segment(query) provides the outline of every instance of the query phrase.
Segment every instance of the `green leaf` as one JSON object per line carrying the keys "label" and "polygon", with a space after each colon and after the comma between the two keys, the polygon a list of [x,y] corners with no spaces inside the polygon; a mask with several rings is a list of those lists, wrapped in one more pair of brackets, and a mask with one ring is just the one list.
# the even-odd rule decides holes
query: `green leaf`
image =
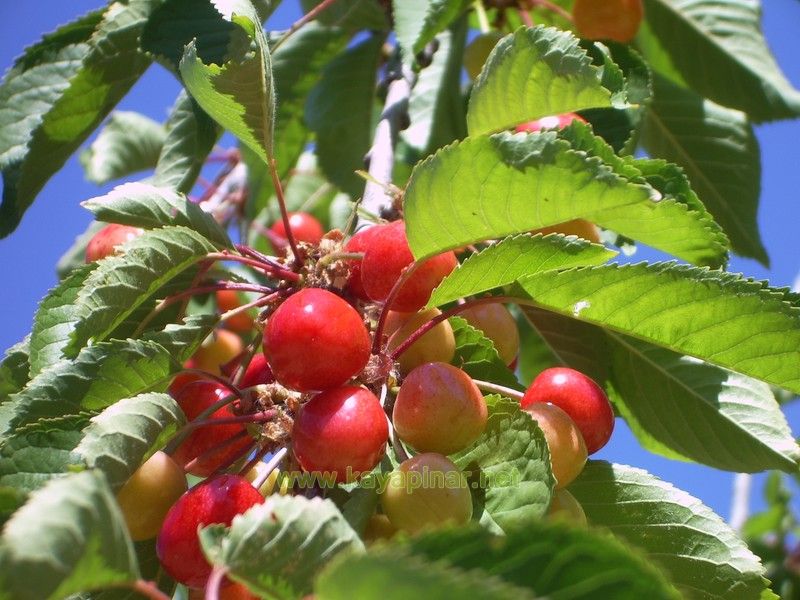
{"label": "green leaf", "polygon": [[237,14],[245,14],[256,23],[261,23],[260,18],[254,16],[254,9],[248,0],[165,0],[153,13],[143,31],[141,38],[142,48],[156,57],[167,67],[177,72],[186,46],[194,43],[197,54],[205,64],[223,65],[237,49],[247,45],[247,34],[230,19],[230,12]]}
{"label": "green leaf", "polygon": [[97,265],[89,264],[77,268],[42,300],[34,318],[30,344],[30,376],[34,377],[47,367],[61,360],[64,349],[69,342],[76,325],[83,314],[75,304],[81,290],[89,276]]}
{"label": "green leaf", "polygon": [[72,245],[61,257],[56,265],[56,272],[60,280],[64,280],[68,276],[76,269],[86,264],[86,249],[90,240],[97,233],[103,228],[105,224],[95,221],[91,221],[84,232],[78,235]]}
{"label": "green leaf", "polygon": [[381,36],[372,36],[363,42],[345,51],[326,65],[317,83],[308,96],[305,107],[307,124],[316,134],[316,151],[321,169],[328,179],[353,197],[360,196],[365,182],[353,172],[364,168],[364,158],[370,146],[375,85],[383,40]]}
{"label": "green leaf", "polygon": [[[377,31],[383,31],[389,29],[389,24],[386,11],[382,8],[380,3],[373,0],[338,0],[321,12],[317,18],[320,23],[330,26],[336,26],[351,31],[366,29]],[[301,6],[306,13],[321,3],[323,0],[301,0]]]}
{"label": "green leaf", "polygon": [[761,171],[759,147],[750,122],[744,113],[723,107],[701,97],[691,90],[676,85],[658,76],[655,80],[655,95],[644,122],[642,140],[645,147],[652,156],[664,158],[683,167],[699,196],[729,237],[734,251],[743,256],[754,258],[768,266],[769,260],[758,231],[757,218]]}
{"label": "green leaf", "polygon": [[656,264],[612,265],[538,274],[521,278],[519,284],[535,305],[653,343],[765,381],[796,392],[800,391],[800,362],[797,358],[800,345],[800,306],[795,296],[731,274],[668,263]]}
{"label": "green leaf", "polygon": [[463,297],[475,295],[510,284],[525,275],[546,271],[585,265],[600,265],[614,257],[616,253],[601,246],[573,236],[568,237],[558,234],[538,235],[522,235],[506,238],[466,258],[434,291],[427,306],[440,306]]}
{"label": "green leaf", "polygon": [[403,53],[404,60],[408,63],[413,63],[417,54],[440,33],[449,27],[471,4],[470,0],[393,0],[392,4],[393,8],[392,13],[397,39]]}
{"label": "green leaf", "polygon": [[548,447],[543,433],[531,416],[520,408],[519,402],[491,396],[486,398],[489,406],[489,419],[485,430],[481,436],[472,446],[452,457],[456,465],[468,474],[473,488],[473,498],[476,505],[475,518],[485,511],[499,527],[506,531],[516,527],[525,527],[539,520],[548,509],[555,480],[552,474]]}
{"label": "green leaf", "polygon": [[76,324],[66,351],[69,355],[81,347],[90,339],[103,340],[134,311],[164,285],[216,249],[204,236],[186,227],[169,226],[146,232],[125,245],[123,255],[108,257],[98,262],[98,266],[87,278],[76,299],[75,306],[81,318]]}
{"label": "green leaf", "polygon": [[142,338],[157,343],[165,348],[179,363],[183,363],[190,358],[216,325],[219,319],[213,314],[198,314],[188,316],[183,319],[183,323],[179,324],[170,323],[161,330],[148,332]]}
{"label": "green leaf", "polygon": [[112,115],[98,136],[87,149],[82,152],[80,158],[87,179],[94,183],[101,184],[155,167],[165,139],[165,130],[162,125],[147,117],[136,112],[116,111]]}
{"label": "green leaf", "polygon": [[0,92],[0,166],[3,174],[3,199],[0,208],[0,236],[5,236],[15,229],[26,210],[49,179],[102,121],[145,71],[151,61],[138,50],[138,40],[145,22],[157,0],[138,0],[125,3],[114,3],[102,13],[94,12],[49,36],[28,51],[4,77]]}
{"label": "green leaf", "polygon": [[267,498],[264,504],[253,507],[241,516],[235,517],[229,530],[223,534],[220,527],[215,533],[213,526],[201,531],[201,540],[206,554],[213,564],[225,567],[230,578],[244,583],[259,595],[271,595],[277,582],[282,589],[293,590],[294,595],[309,593],[314,575],[335,556],[341,553],[364,551],[362,542],[332,502],[316,498],[310,500],[300,496],[286,496],[274,495]]}
{"label": "green leaf", "polygon": [[140,578],[134,550],[121,514],[103,475],[89,471],[69,475],[52,481],[32,495],[28,503],[18,510],[5,526],[0,543],[0,588],[6,592],[2,597],[23,600],[58,599],[80,591],[130,583]]}
{"label": "green leaf", "polygon": [[661,65],[666,62],[666,72],[674,68],[693,90],[715,102],[744,111],[756,121],[795,117],[800,113],[800,94],[786,79],[769,50],[760,29],[760,3],[754,1],[730,3],[713,0],[645,0],[645,10],[650,31],[655,39],[643,44],[645,56],[655,69],[661,71]]}
{"label": "green leaf", "polygon": [[[305,124],[305,102],[310,91],[319,81],[320,73],[328,62],[346,46],[348,38],[342,30],[322,26],[312,21],[291,36],[272,59],[272,67],[275,83],[276,95],[279,99],[276,116],[274,141],[278,175],[284,179],[295,165],[303,152],[311,135]],[[248,214],[253,217],[266,207],[275,191],[266,166],[253,153],[246,150],[244,154],[251,180],[257,184],[251,187],[251,198],[247,205]]]}
{"label": "green leaf", "polygon": [[4,357],[0,363],[0,404],[6,401],[10,395],[17,392],[23,388],[30,378],[29,372],[30,368],[29,346],[30,342],[28,336],[7,350]]}
{"label": "green leaf", "polygon": [[91,424],[82,431],[83,438],[74,451],[90,468],[96,468],[104,473],[112,489],[119,489],[152,453],[153,449],[160,448],[170,436],[186,423],[185,416],[175,401],[169,395],[161,393],[149,393],[122,400],[108,407],[101,413],[91,419]]}
{"label": "green leaf", "polygon": [[623,86],[629,106],[625,108],[607,108],[589,109],[581,111],[581,116],[590,122],[595,133],[604,139],[617,152],[623,154],[633,154],[637,144],[639,128],[649,108],[652,95],[652,75],[648,66],[640,54],[627,45],[610,42],[594,43],[588,46],[588,50],[596,65],[603,68],[603,82],[605,87],[609,89]]}
{"label": "green leaf", "polygon": [[[676,458],[690,459],[716,468],[737,472],[756,472],[772,469],[796,472],[800,451],[783,414],[768,385],[757,381],[628,337],[609,332],[611,356],[615,387],[622,401],[615,403],[645,448]],[[662,445],[670,450],[664,453]]]}
{"label": "green leaf", "polygon": [[235,5],[236,14],[230,17],[233,23],[246,32],[254,47],[239,43],[230,59],[221,66],[212,62],[206,62],[194,40],[187,45],[180,63],[180,72],[187,89],[202,108],[224,128],[228,130],[266,162],[273,156],[273,134],[275,110],[274,87],[268,45],[259,17],[248,0],[239,0]]}
{"label": "green leaf", "polygon": [[699,500],[640,469],[597,461],[590,461],[579,478],[569,488],[581,504],[591,524],[603,527],[645,552],[652,561],[663,569],[686,598],[716,598],[759,599],[766,588],[762,567],[757,558],[725,523]]}
{"label": "green leaf", "polygon": [[526,600],[536,598],[533,594],[483,573],[466,572],[442,562],[434,563],[397,548],[388,549],[382,547],[367,554],[349,555],[335,562],[321,574],[316,583],[314,597],[320,600],[348,600],[355,598],[362,600],[405,600],[409,598],[424,598],[428,600],[444,600],[468,597],[473,600]]}
{"label": "green leaf", "polygon": [[557,522],[540,521],[528,524],[525,528],[511,531],[507,536],[501,537],[481,529],[456,529],[433,532],[413,538],[403,545],[412,551],[415,556],[421,556],[430,561],[442,561],[469,572],[483,572],[511,584],[534,591],[538,597],[580,599],[612,598],[616,600],[650,598],[679,598],[678,593],[667,581],[662,573],[637,551],[604,532],[588,530]]}
{"label": "green leaf", "polygon": [[183,195],[170,189],[137,182],[120,185],[107,194],[82,202],[82,206],[94,214],[97,219],[104,221],[151,229],[167,226],[183,226],[192,229],[212,242],[220,248],[232,248],[232,243],[223,228],[215,221],[213,217]]}
{"label": "green leaf", "polygon": [[517,380],[513,373],[503,362],[500,358],[493,342],[484,336],[481,331],[473,327],[462,318],[454,317],[449,320],[454,333],[456,345],[456,354],[451,362],[472,377],[479,380],[488,381],[519,390],[524,390]]}
{"label": "green leaf", "polygon": [[[560,132],[551,131],[538,134],[498,134],[488,137],[471,138],[444,148],[415,167],[405,195],[405,210],[409,243],[416,257],[422,258],[475,242],[526,232],[577,218],[583,218],[692,262],[717,265],[725,261],[725,237],[688,188],[685,179],[667,164],[621,159],[583,124],[575,124]],[[682,236],[674,236],[675,227],[681,230]]]}
{"label": "green leaf", "polygon": [[401,133],[403,140],[424,156],[443,146],[466,136],[465,105],[460,85],[463,55],[467,30],[466,19],[462,18],[435,38],[438,46],[430,65],[422,69],[411,92],[408,107],[410,126]]}
{"label": "green leaf", "polygon": [[473,88],[467,116],[469,136],[496,132],[547,116],[586,109],[612,106],[612,94],[621,91],[604,89],[601,81],[602,71],[593,65],[585,50],[580,47],[577,39],[570,33],[553,28],[519,28],[514,34],[505,37],[495,46]]}
{"label": "green leaf", "polygon": [[162,187],[170,187],[179,192],[188,193],[192,188],[205,162],[206,157],[211,151],[221,132],[215,123],[184,90],[180,92],[165,125],[166,135],[152,180],[155,185]]}
{"label": "green leaf", "polygon": [[87,411],[97,411],[113,404],[119,400],[154,390],[160,391],[166,388],[170,375],[180,369],[179,365],[163,347],[153,342],[132,340],[116,340],[97,344],[82,350],[74,361],[63,360],[53,365],[31,380],[25,388],[0,406],[0,436],[43,418],[54,418],[82,414]]}

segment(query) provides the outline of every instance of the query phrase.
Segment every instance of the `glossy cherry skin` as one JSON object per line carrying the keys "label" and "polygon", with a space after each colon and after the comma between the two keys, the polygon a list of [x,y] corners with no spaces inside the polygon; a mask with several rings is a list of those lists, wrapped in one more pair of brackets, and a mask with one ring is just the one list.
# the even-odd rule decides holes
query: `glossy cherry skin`
{"label": "glossy cherry skin", "polygon": [[537,234],[538,233],[545,235],[553,233],[557,233],[565,235],[574,235],[582,238],[594,243],[601,243],[600,233],[597,227],[590,222],[583,219],[576,219],[562,223],[535,230],[531,233]]}
{"label": "glossy cherry skin", "polygon": [[553,404],[545,403],[535,403],[524,408],[537,422],[544,434],[549,448],[553,475],[557,479],[556,489],[562,489],[567,486],[580,474],[584,467],[587,459],[587,450],[582,436],[576,425],[565,412]]}
{"label": "glossy cherry skin", "polygon": [[184,494],[169,510],[156,543],[156,549],[159,560],[167,572],[177,581],[189,587],[199,588],[204,586],[211,572],[211,566],[204,557],[197,532],[198,527],[213,524],[230,525],[235,516],[264,501],[264,497],[243,478],[235,475],[222,475],[201,483]]}
{"label": "glossy cherry skin", "polygon": [[318,394],[300,408],[295,420],[292,435],[294,453],[299,463],[306,472],[333,473],[339,483],[354,481],[359,475],[372,470],[383,457],[388,437],[388,425],[386,416],[376,396],[364,388],[353,386],[345,386]]}
{"label": "glossy cherry skin", "polygon": [[87,246],[86,251],[85,262],[90,263],[104,258],[117,253],[119,246],[143,234],[144,230],[140,228],[117,224],[109,224],[101,229],[92,237]]}
{"label": "glossy cherry skin", "polygon": [[303,392],[331,389],[342,385],[362,371],[370,356],[370,337],[359,313],[343,299],[328,291],[315,288],[306,288],[296,293],[283,302],[267,321],[263,339],[264,353],[277,381],[287,387]]}
{"label": "glossy cherry skin", "polygon": [[[373,226],[380,229],[368,238],[361,266],[361,282],[367,295],[375,302],[384,302],[403,273],[415,261],[406,236],[405,225],[401,220],[385,225]],[[389,308],[396,311],[411,312],[421,309],[428,301],[433,290],[458,264],[456,257],[452,250],[425,260],[403,285]]]}
{"label": "glossy cherry skin", "polygon": [[520,340],[516,322],[514,318],[506,307],[500,304],[493,303],[473,306],[457,314],[466,320],[471,325],[480,331],[493,342],[498,354],[506,365],[511,365],[518,356],[520,345]]}
{"label": "glossy cherry skin", "polygon": [[[176,398],[183,388],[183,387],[196,381],[200,381],[204,379],[202,375],[194,373],[180,373],[173,378],[168,390],[169,394],[174,398]],[[196,369],[197,366],[194,360],[190,358],[184,363],[183,367],[186,369]]]}
{"label": "glossy cherry skin", "polygon": [[[188,472],[199,477],[206,477],[244,452],[253,440],[246,436],[217,450],[212,449],[246,430],[242,424],[229,424],[204,426],[193,430],[174,452],[173,457],[178,464],[185,468],[191,461],[203,455]],[[184,386],[175,399],[190,422],[194,421],[205,410],[231,393],[227,388],[215,382],[203,381]],[[215,419],[230,418],[234,416],[228,405],[217,410],[208,418]]]}
{"label": "glossy cherry skin", "polygon": [[636,35],[643,19],[644,13],[642,0],[575,0],[572,12],[575,24],[580,36],[586,39],[597,40],[611,40],[623,43],[630,42]]}
{"label": "glossy cherry skin", "polygon": [[268,363],[265,356],[260,353],[256,353],[252,358],[245,371],[240,383],[240,388],[247,388],[257,385],[268,384],[274,382],[274,376]]}
{"label": "glossy cherry skin", "polygon": [[564,113],[559,115],[543,117],[543,118],[518,125],[515,129],[516,132],[525,132],[534,133],[546,129],[560,129],[566,127],[574,121],[579,121],[585,124],[587,121],[575,113]]}
{"label": "glossy cherry skin", "polygon": [[[380,227],[370,226],[359,230],[348,240],[344,247],[344,251],[351,253],[364,253],[370,245],[372,237],[378,235],[382,231]],[[347,284],[347,289],[352,295],[361,300],[366,301],[371,300],[363,286],[361,272],[363,260],[349,260],[350,272]]]}
{"label": "glossy cherry skin", "polygon": [[[415,368],[423,364],[431,362],[450,362],[455,354],[455,339],[451,324],[445,320],[435,326],[416,341],[398,357],[398,370],[403,374],[409,373]],[[398,347],[418,329],[423,325],[442,313],[438,309],[432,308],[413,313],[403,313],[390,311],[387,317],[385,328],[385,332],[388,337],[387,350],[391,352]]]}
{"label": "glossy cherry skin", "polygon": [[424,529],[450,524],[457,525],[465,524],[471,519],[473,508],[471,494],[466,479],[454,463],[444,456],[433,453],[422,453],[403,462],[391,473],[385,490],[381,496],[381,504],[384,512],[393,526],[408,533],[415,533]]}
{"label": "glossy cherry skin", "polygon": [[243,345],[241,340],[238,335],[230,331],[219,329],[211,334],[195,352],[192,358],[197,368],[219,376],[222,372],[222,367],[234,359],[242,353],[243,349]]}
{"label": "glossy cherry skin", "polygon": [[537,403],[552,403],[566,412],[575,423],[583,436],[589,454],[593,454],[606,445],[612,434],[615,422],[613,409],[605,392],[591,378],[576,370],[563,367],[557,367],[544,370],[539,374],[526,391],[522,401],[523,409]]}
{"label": "glossy cherry skin", "polygon": [[[296,241],[318,245],[325,233],[324,229],[320,222],[310,214],[305,212],[289,212],[289,225]],[[279,250],[287,247],[288,243],[285,226],[282,218],[278,219],[270,229],[274,235],[273,242]]]}
{"label": "glossy cherry skin", "polygon": [[[221,314],[238,308],[247,302],[241,300],[238,292],[234,290],[218,290],[216,294],[217,305],[218,309]],[[224,322],[224,326],[233,331],[246,333],[252,330],[254,326],[254,318],[249,312],[245,311],[228,318]]]}
{"label": "glossy cherry skin", "polygon": [[136,541],[151,539],[157,535],[169,509],[187,489],[186,477],[182,468],[168,455],[161,451],[157,451],[139,467],[117,493],[117,500],[121,508],[132,539]]}
{"label": "glossy cherry skin", "polygon": [[463,60],[464,60],[464,67],[471,80],[475,80],[479,75],[490,54],[499,41],[503,37],[500,32],[492,31],[478,36],[465,48]]}
{"label": "glossy cherry skin", "polygon": [[444,363],[426,363],[414,369],[403,381],[396,399],[393,411],[393,422],[400,439],[414,447],[418,452],[432,452],[447,455],[464,449],[477,440],[485,428],[488,417],[487,405],[480,391],[469,376],[457,367]]}

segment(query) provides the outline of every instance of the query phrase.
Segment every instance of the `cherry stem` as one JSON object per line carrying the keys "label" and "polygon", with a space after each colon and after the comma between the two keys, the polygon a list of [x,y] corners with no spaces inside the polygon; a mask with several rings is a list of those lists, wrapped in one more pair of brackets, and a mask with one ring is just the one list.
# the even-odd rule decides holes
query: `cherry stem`
{"label": "cherry stem", "polygon": [[278,450],[266,464],[263,474],[252,482],[253,487],[258,489],[266,482],[270,475],[278,466],[286,456],[289,451],[285,447]]}
{"label": "cherry stem", "polygon": [[293,23],[284,35],[270,48],[270,52],[274,52],[293,34],[307,23],[314,19],[336,2],[336,0],[324,0],[299,19]]}
{"label": "cherry stem", "polygon": [[423,263],[416,261],[403,271],[400,277],[395,283],[385,301],[375,330],[372,349],[372,354],[378,354],[382,346],[382,338],[385,325],[391,305],[395,300],[404,284],[407,282],[416,270]]}
{"label": "cherry stem", "polygon": [[261,333],[257,332],[248,346],[231,379],[233,384],[237,386],[241,383],[241,381],[258,349],[259,340],[261,339]]}
{"label": "cherry stem", "polygon": [[[177,431],[166,443],[163,451],[170,456],[185,439],[191,431],[189,428],[190,423]],[[241,398],[239,394],[231,394],[224,397],[204,410],[198,415],[196,420],[201,420],[206,418],[218,410]]]}
{"label": "cherry stem", "polygon": [[[213,261],[203,261],[200,266],[189,287],[193,288],[199,285],[207,273],[213,265]],[[179,318],[182,318],[188,307],[190,300],[188,296],[184,301],[179,312]]]}
{"label": "cherry stem", "polygon": [[[278,262],[275,257],[268,256],[247,245],[238,244],[234,246],[241,254],[254,259],[277,270],[284,271],[293,275],[297,275],[297,274],[289,270],[283,265]],[[257,225],[254,221],[253,226]]]}
{"label": "cherry stem", "polygon": [[535,26],[535,24],[530,14],[527,10],[518,7],[517,11],[520,18],[525,26],[531,28]]}
{"label": "cherry stem", "polygon": [[285,235],[288,243],[294,256],[296,265],[301,268],[303,264],[302,256],[299,252],[294,234],[291,228],[283,190],[281,182],[277,172],[276,161],[274,158],[269,158],[269,168],[272,181],[275,189],[279,207],[285,230]]}
{"label": "cherry stem", "polygon": [[[237,386],[233,384],[226,378],[201,369],[191,368],[185,368],[177,374],[183,373],[188,374],[195,374],[199,375],[204,379],[211,380],[224,386],[230,390],[240,401],[243,397],[243,393]],[[196,384],[203,383],[203,381],[192,381],[181,387],[181,389]]]}
{"label": "cherry stem", "polygon": [[208,426],[227,425],[241,423],[262,423],[272,420],[277,414],[277,410],[270,410],[261,412],[225,418],[212,418],[200,420],[195,420],[185,426],[183,430],[190,431],[199,428]]}
{"label": "cherry stem", "polygon": [[402,343],[389,355],[392,360],[396,360],[404,352],[420,338],[438,324],[459,313],[472,307],[487,304],[496,303],[500,303],[504,304],[509,303],[521,303],[519,298],[502,296],[493,296],[483,298],[473,299],[453,307],[436,316],[421,326]]}
{"label": "cherry stem", "polygon": [[323,257],[318,261],[318,265],[323,266],[327,266],[334,262],[341,260],[363,260],[364,254],[363,252],[333,252]]}
{"label": "cherry stem", "polygon": [[222,183],[230,174],[239,162],[240,160],[240,154],[237,152],[230,154],[225,165],[216,176],[214,180],[204,191],[197,202],[200,203],[207,201],[212,198]]}
{"label": "cherry stem", "polygon": [[257,452],[252,459],[250,459],[239,471],[240,476],[246,476],[246,474],[260,462],[261,462],[265,455],[270,452],[270,447],[269,443],[265,443]]}
{"label": "cherry stem", "polygon": [[281,296],[284,291],[278,291],[230,310],[221,315],[219,321],[223,322],[239,314],[247,311],[253,308],[260,307],[270,303],[277,297]]}
{"label": "cherry stem", "polygon": [[206,256],[212,260],[237,262],[248,265],[264,272],[269,276],[275,278],[290,281],[299,281],[299,275],[286,268],[274,264],[266,263],[258,259],[232,254],[224,251],[219,253],[211,253]]}
{"label": "cherry stem", "polygon": [[389,427],[389,435],[391,444],[397,457],[400,462],[403,462],[409,459],[409,456],[402,444],[391,420],[387,414],[387,420]]}
{"label": "cherry stem", "polygon": [[146,597],[151,600],[171,600],[171,597],[160,590],[154,582],[142,580],[141,579],[133,582],[130,586],[132,590]]}
{"label": "cherry stem", "polygon": [[206,600],[219,600],[222,581],[226,573],[225,569],[216,565],[212,570],[212,571],[207,582],[204,598]]}
{"label": "cherry stem", "polygon": [[484,391],[495,393],[517,400],[522,400],[524,395],[523,393],[508,387],[476,379],[473,378],[473,381],[478,388]]}
{"label": "cherry stem", "polygon": [[[196,466],[228,447],[236,443],[249,435],[249,432],[243,430],[220,443],[208,449],[189,462],[184,467],[184,471],[189,472]],[[225,468],[237,460],[238,460],[241,454],[237,454],[235,458],[227,464],[222,466],[221,469]],[[247,450],[249,452],[249,446]]]}

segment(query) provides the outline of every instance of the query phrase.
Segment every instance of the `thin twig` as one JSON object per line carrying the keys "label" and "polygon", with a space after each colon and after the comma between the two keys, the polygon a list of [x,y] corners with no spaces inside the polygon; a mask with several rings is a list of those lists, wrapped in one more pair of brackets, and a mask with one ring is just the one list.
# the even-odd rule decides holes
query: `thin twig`
{"label": "thin twig", "polygon": [[259,478],[255,479],[251,484],[258,490],[267,480],[270,474],[274,471],[287,455],[288,450],[285,447],[278,450],[266,464],[264,471]]}
{"label": "thin twig", "polygon": [[529,0],[530,6],[539,6],[559,15],[570,23],[574,22],[572,14],[562,7],[549,0]]}
{"label": "thin twig", "polygon": [[372,354],[378,354],[382,345],[382,336],[391,306],[398,295],[401,289],[423,262],[417,261],[410,265],[402,272],[400,277],[395,283],[384,302],[374,334],[372,350]]}
{"label": "thin twig", "polygon": [[336,2],[336,0],[325,0],[319,4],[290,26],[286,33],[273,45],[270,51],[274,53],[288,38],[307,23],[316,18],[320,14]]}
{"label": "thin twig", "polygon": [[142,580],[134,581],[130,586],[132,590],[146,597],[151,600],[171,600],[171,596],[169,596],[160,590],[154,582]]}
{"label": "thin twig", "polygon": [[294,234],[291,227],[282,186],[277,170],[276,161],[273,157],[269,159],[269,168],[271,177],[276,194],[284,226],[286,238],[295,260],[297,267],[302,267],[303,263],[302,257],[299,252]]}
{"label": "thin twig", "polygon": [[517,400],[522,400],[524,394],[518,391],[508,387],[493,383],[475,379],[473,377],[473,381],[480,390],[499,394]]}
{"label": "thin twig", "polygon": [[212,571],[207,582],[204,598],[206,600],[219,600],[220,596],[220,588],[226,572],[224,568],[219,566],[215,566]]}

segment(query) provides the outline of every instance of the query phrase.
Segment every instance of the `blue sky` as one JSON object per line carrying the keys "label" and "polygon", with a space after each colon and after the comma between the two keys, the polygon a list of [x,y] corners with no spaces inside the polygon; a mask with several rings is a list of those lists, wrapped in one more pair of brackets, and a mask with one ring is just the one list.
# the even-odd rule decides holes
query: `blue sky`
{"label": "blue sky", "polygon": [[[84,181],[78,159],[74,156],[47,185],[14,234],[0,242],[0,268],[9,287],[3,295],[0,334],[0,352],[18,341],[29,331],[37,303],[56,282],[54,264],[91,220],[89,213],[79,206],[79,202],[100,194],[112,187],[99,188]],[[759,213],[761,232],[772,260],[771,269],[767,270],[753,261],[734,258],[730,270],[769,280],[775,285],[791,285],[800,269],[798,245],[800,222],[800,202],[797,197],[800,189],[800,119],[758,126],[757,133],[761,146],[763,175],[761,207]],[[677,463],[641,451],[627,428],[620,422],[611,443],[597,457],[644,468],[698,497],[724,517],[728,517],[732,475],[692,464]],[[98,0],[40,0],[36,2],[0,2],[0,68],[5,70],[26,46],[38,40],[41,34],[101,5]],[[796,0],[767,0],[764,9],[764,28],[766,37],[786,75],[796,87],[800,87],[800,42],[797,36],[800,23],[800,3]],[[152,67],[118,107],[124,110],[136,110],[162,121],[180,88],[176,80],[164,69],[156,65]],[[269,24],[277,29],[288,26],[299,14],[298,1],[285,0]],[[789,415],[793,431],[800,432],[800,408],[790,408]],[[760,505],[759,486],[754,487],[754,506]],[[648,258],[649,253],[642,251],[636,259]]]}

